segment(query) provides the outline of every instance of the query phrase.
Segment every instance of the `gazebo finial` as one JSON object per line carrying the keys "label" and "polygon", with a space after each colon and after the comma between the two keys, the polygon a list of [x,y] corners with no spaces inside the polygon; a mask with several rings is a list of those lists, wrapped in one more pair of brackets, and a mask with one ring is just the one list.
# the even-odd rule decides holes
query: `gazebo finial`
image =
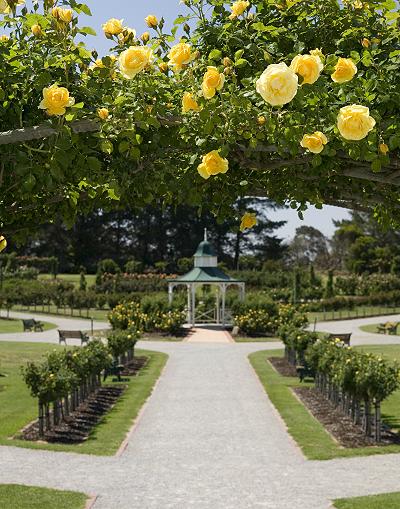
{"label": "gazebo finial", "polygon": [[207,234],[207,228],[204,228],[204,241],[208,241]]}

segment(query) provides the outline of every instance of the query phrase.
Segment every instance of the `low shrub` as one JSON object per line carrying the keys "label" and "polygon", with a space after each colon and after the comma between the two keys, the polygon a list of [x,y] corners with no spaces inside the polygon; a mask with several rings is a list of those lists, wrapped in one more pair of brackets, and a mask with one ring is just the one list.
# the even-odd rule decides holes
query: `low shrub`
{"label": "low shrub", "polygon": [[251,309],[243,314],[234,316],[234,324],[239,327],[240,332],[249,336],[273,335],[276,331],[279,325],[278,317],[270,315],[267,311],[260,309]]}

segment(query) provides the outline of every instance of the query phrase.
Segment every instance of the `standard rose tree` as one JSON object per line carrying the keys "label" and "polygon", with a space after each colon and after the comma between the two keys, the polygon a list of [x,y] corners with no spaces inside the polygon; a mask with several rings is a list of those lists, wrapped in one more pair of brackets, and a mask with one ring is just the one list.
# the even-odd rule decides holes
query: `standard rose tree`
{"label": "standard rose tree", "polygon": [[[392,1],[282,0],[235,1],[229,5],[221,0],[183,0],[182,12],[171,31],[166,30],[162,12],[149,13],[145,21],[150,31],[136,35],[134,11],[127,11],[123,19],[105,19],[100,28],[110,43],[109,53],[101,57],[78,40],[94,33],[90,27],[80,27],[80,13],[91,14],[87,6],[71,0],[59,7],[51,0],[35,2],[31,13],[21,0],[0,0],[1,25],[0,34],[0,132],[0,228],[3,234],[21,238],[41,223],[60,218],[72,225],[77,215],[98,207],[142,207],[149,203],[185,203],[208,209],[220,216],[235,213],[233,205],[238,198],[250,195],[267,196],[279,202],[287,202],[301,214],[310,202],[320,208],[325,203],[373,209],[382,222],[397,222],[400,176],[399,149],[400,145],[399,92],[400,39],[397,3]],[[238,229],[254,226],[256,219],[250,211],[243,218],[237,217]]]}

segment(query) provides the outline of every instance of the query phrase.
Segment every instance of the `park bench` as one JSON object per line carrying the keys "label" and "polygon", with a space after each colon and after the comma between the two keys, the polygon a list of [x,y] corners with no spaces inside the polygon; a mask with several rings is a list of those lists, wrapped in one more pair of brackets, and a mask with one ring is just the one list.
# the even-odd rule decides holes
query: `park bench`
{"label": "park bench", "polygon": [[82,345],[89,342],[89,335],[81,331],[72,331],[58,330],[59,336],[59,341],[60,345],[63,341],[66,345],[67,344],[66,339],[80,339],[81,341],[81,345]]}
{"label": "park bench", "polygon": [[382,323],[378,325],[377,329],[378,333],[380,333],[392,335],[397,335],[397,331],[399,324],[399,322],[395,323],[391,322],[387,322],[383,324]]}
{"label": "park bench", "polygon": [[24,332],[28,331],[29,332],[33,331],[37,332],[38,331],[43,332],[43,323],[34,319],[22,319],[23,324]]}
{"label": "park bench", "polygon": [[346,345],[349,346],[350,344],[350,340],[352,333],[344,333],[340,334],[329,334],[328,338],[326,339],[331,340],[333,340],[338,339]]}

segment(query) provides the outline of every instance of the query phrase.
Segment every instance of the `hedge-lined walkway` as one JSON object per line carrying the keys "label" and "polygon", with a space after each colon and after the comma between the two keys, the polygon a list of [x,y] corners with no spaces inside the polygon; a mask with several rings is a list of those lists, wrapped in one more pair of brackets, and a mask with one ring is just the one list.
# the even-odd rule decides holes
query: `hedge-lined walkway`
{"label": "hedge-lined walkway", "polygon": [[[57,329],[66,330],[74,330],[91,331],[91,320],[82,318],[70,318],[54,315],[49,315],[38,313],[27,313],[10,311],[9,318],[29,319],[33,318],[38,321],[53,323],[58,328],[42,332],[28,332],[8,333],[0,334],[0,341],[38,342],[59,343],[59,338]],[[99,330],[109,328],[108,322],[94,321],[93,324],[93,330]],[[75,345],[73,344],[79,345],[81,341],[77,340],[69,339],[67,344]],[[6,316],[6,312],[2,310],[2,316]]]}
{"label": "hedge-lined walkway", "polygon": [[4,447],[0,448],[0,483],[18,483],[84,492],[99,495],[94,509],[142,509],[179,508],[210,509],[253,508],[258,507],[276,509],[328,509],[332,499],[396,491],[400,484],[399,455],[388,455],[315,462],[305,460],[285,429],[281,419],[270,403],[247,358],[250,352],[272,348],[274,344],[204,344],[147,342],[145,348],[167,352],[170,357],[161,379],[128,441],[128,446],[120,457],[99,457]]}

